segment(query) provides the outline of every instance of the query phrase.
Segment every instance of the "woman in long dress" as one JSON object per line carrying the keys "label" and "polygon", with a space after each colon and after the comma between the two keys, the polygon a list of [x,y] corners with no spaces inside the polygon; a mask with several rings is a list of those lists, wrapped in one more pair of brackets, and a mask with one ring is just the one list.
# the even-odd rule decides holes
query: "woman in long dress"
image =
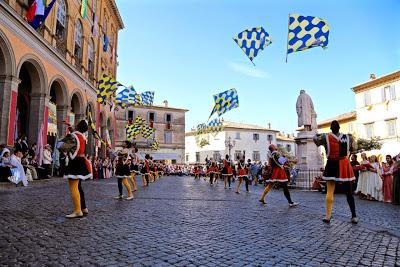
{"label": "woman in long dress", "polygon": [[383,163],[382,166],[383,187],[384,202],[387,203],[391,203],[392,201],[393,181],[393,170],[394,166],[392,157],[388,154],[386,157],[386,163]]}
{"label": "woman in long dress", "polygon": [[28,181],[23,167],[21,163],[21,160],[23,156],[23,154],[22,150],[17,149],[13,155],[11,155],[10,160],[12,177],[9,177],[9,181],[17,185],[18,185],[21,181],[24,186],[28,186]]}
{"label": "woman in long dress", "polygon": [[382,179],[380,175],[380,166],[375,155],[374,155],[370,157],[370,162],[372,166],[373,167],[369,169],[369,180],[367,192],[368,192],[369,200],[372,200],[383,201],[383,193],[382,191],[383,187],[383,183]]}
{"label": "woman in long dress", "polygon": [[368,192],[368,186],[369,176],[368,167],[370,166],[370,162],[369,162],[365,153],[362,153],[361,156],[362,160],[358,169],[360,170],[359,178],[358,180],[356,192],[362,200],[368,198],[367,196]]}

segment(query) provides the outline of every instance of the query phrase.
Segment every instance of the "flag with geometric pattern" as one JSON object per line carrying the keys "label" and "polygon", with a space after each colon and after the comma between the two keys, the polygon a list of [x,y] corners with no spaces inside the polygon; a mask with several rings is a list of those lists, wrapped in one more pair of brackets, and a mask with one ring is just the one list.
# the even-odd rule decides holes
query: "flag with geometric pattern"
{"label": "flag with geometric pattern", "polygon": [[149,127],[149,126],[145,124],[146,125],[143,125],[141,129],[141,133],[145,139],[149,139],[154,133],[155,131],[154,129]]}
{"label": "flag with geometric pattern", "polygon": [[215,136],[220,132],[224,130],[224,127],[222,121],[218,118],[216,118],[208,123],[207,128],[207,132],[213,134]]}
{"label": "flag with geometric pattern", "polygon": [[151,91],[148,91],[141,93],[141,101],[142,105],[147,106],[151,106],[153,105],[154,97],[155,92]]}
{"label": "flag with geometric pattern", "polygon": [[127,107],[136,107],[141,105],[141,94],[137,93],[133,86],[129,86],[131,87],[126,87],[122,90],[118,92],[115,98],[115,103],[120,106],[124,108]]}
{"label": "flag with geometric pattern", "polygon": [[125,126],[126,130],[127,139],[130,141],[136,139],[139,134],[141,133],[142,129],[142,127],[145,127],[145,123],[146,121],[141,116],[137,116],[135,123],[129,125],[129,124]]}
{"label": "flag with geometric pattern", "polygon": [[157,139],[154,139],[152,144],[151,147],[152,149],[156,151],[160,149],[159,143]]}
{"label": "flag with geometric pattern", "polygon": [[263,27],[256,27],[254,28],[248,29],[240,33],[233,38],[234,40],[253,63],[254,58],[265,48],[273,42],[269,34],[265,31]]}
{"label": "flag with geometric pattern", "polygon": [[326,49],[329,41],[329,26],[324,19],[311,16],[304,16],[297,14],[290,14],[289,17],[288,44],[287,51],[287,55],[294,52],[301,51],[316,47],[321,47]]}
{"label": "flag with geometric pattern", "polygon": [[102,104],[104,104],[106,99],[113,100],[115,92],[121,84],[113,79],[109,76],[105,74],[103,74],[102,78],[99,82],[99,83],[97,91],[97,101]]}
{"label": "flag with geometric pattern", "polygon": [[215,105],[210,115],[210,118],[213,114],[217,113],[219,117],[228,111],[229,111],[235,108],[239,107],[239,100],[238,95],[236,89],[233,88],[224,92],[217,94],[213,96],[215,104]]}

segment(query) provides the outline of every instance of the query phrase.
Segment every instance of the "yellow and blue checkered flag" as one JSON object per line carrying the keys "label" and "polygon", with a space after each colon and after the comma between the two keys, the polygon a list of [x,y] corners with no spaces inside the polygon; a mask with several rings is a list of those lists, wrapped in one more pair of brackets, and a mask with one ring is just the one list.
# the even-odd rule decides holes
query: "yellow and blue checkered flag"
{"label": "yellow and blue checkered flag", "polygon": [[127,140],[130,141],[134,140],[140,133],[141,129],[141,125],[130,124],[129,126],[129,124],[125,126],[126,130],[126,132]]}
{"label": "yellow and blue checkered flag", "polygon": [[239,100],[238,95],[236,89],[233,88],[224,92],[217,94],[213,96],[214,98],[215,105],[211,113],[209,119],[213,114],[217,113],[219,117],[228,111],[229,111],[235,108],[239,107]]}
{"label": "yellow and blue checkered flag", "polygon": [[154,97],[155,92],[150,91],[146,91],[141,94],[141,101],[142,105],[147,106],[151,106],[153,105]]}
{"label": "yellow and blue checkered flag", "polygon": [[154,134],[155,130],[152,128],[151,128],[147,125],[143,125],[141,129],[141,132],[144,138],[147,139],[148,139]]}
{"label": "yellow and blue checkered flag", "polygon": [[248,29],[240,33],[236,36],[233,39],[248,57],[251,61],[253,63],[254,58],[265,48],[273,42],[269,34],[265,31],[263,27],[256,27],[254,28]]}
{"label": "yellow and blue checkered flag", "polygon": [[215,136],[220,132],[223,131],[224,127],[222,121],[218,118],[216,118],[208,123],[207,128],[207,132],[211,133],[214,137]]}
{"label": "yellow and blue checkered flag", "polygon": [[106,74],[104,74],[99,82],[99,83],[97,91],[97,101],[102,104],[104,104],[106,99],[113,100],[115,92],[118,88],[119,86],[123,86],[118,82],[116,81]]}
{"label": "yellow and blue checkered flag", "polygon": [[328,43],[329,39],[329,26],[324,19],[311,16],[304,16],[297,14],[289,14],[289,26],[288,39],[287,54],[312,48],[317,47],[327,48]]}
{"label": "yellow and blue checkered flag", "polygon": [[115,99],[115,103],[120,106],[124,108],[129,106],[132,107],[136,107],[141,105],[141,95],[137,93],[133,86],[131,86],[128,88],[126,87],[122,90],[118,92]]}
{"label": "yellow and blue checkered flag", "polygon": [[156,151],[160,149],[159,143],[157,139],[154,139],[152,144],[151,147],[152,149]]}

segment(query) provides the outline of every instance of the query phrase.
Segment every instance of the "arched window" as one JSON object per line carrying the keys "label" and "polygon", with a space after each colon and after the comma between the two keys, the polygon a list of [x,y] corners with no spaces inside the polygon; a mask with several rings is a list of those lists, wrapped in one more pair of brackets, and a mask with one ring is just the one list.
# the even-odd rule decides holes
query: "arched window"
{"label": "arched window", "polygon": [[77,63],[81,63],[82,55],[82,25],[80,21],[78,19],[75,26],[75,42],[74,55]]}
{"label": "arched window", "polygon": [[93,77],[94,75],[94,57],[95,59],[94,46],[93,39],[90,38],[88,46],[88,69],[90,77]]}
{"label": "arched window", "polygon": [[56,31],[56,35],[59,39],[64,40],[65,40],[66,26],[66,13],[67,15],[65,2],[64,0],[60,0],[58,1],[57,14]]}

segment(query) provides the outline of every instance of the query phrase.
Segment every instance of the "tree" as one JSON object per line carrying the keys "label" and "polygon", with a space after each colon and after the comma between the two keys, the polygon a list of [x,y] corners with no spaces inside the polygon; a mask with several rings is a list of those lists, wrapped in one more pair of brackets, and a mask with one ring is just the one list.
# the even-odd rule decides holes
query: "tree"
{"label": "tree", "polygon": [[358,138],[357,141],[357,150],[360,151],[366,151],[377,150],[381,149],[382,145],[381,138],[379,137],[373,137],[370,139]]}
{"label": "tree", "polygon": [[289,166],[292,167],[295,165],[296,159],[293,155],[292,153],[288,152],[286,148],[282,146],[279,146],[278,148],[278,152],[282,155],[289,160]]}

